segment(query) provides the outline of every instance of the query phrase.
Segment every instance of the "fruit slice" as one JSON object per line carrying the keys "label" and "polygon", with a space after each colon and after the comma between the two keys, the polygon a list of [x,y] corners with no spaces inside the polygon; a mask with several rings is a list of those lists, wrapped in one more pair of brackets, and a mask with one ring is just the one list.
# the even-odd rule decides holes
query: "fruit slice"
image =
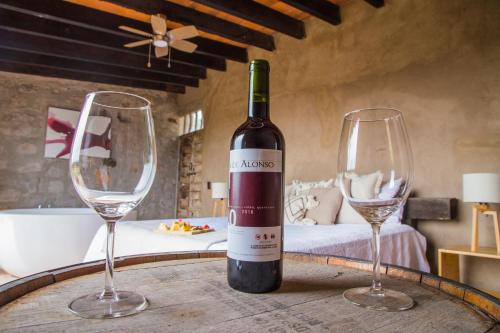
{"label": "fruit slice", "polygon": [[169,230],[169,226],[164,223],[160,223],[159,227],[158,225],[158,230],[162,232],[168,232]]}

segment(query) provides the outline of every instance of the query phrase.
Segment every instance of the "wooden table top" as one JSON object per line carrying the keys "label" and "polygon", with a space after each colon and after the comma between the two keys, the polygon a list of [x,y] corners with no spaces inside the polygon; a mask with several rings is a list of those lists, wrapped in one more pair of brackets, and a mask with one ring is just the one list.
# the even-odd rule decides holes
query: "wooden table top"
{"label": "wooden table top", "polygon": [[[103,273],[95,271],[102,269],[102,263],[82,265],[43,273],[0,287],[0,304],[7,303],[0,308],[0,332],[230,332],[459,332],[499,332],[494,319],[499,320],[500,308],[498,300],[457,283],[427,274],[390,266],[383,266],[383,285],[402,291],[413,297],[417,304],[413,309],[397,313],[373,311],[354,306],[342,298],[344,289],[371,284],[370,265],[366,262],[334,257],[325,257],[291,254],[285,256],[283,285],[279,291],[267,294],[245,294],[231,289],[226,283],[226,261],[222,252],[151,255],[117,260],[115,283],[118,289],[136,291],[146,296],[150,303],[149,308],[138,315],[116,319],[98,320],[82,319],[70,313],[67,308],[68,303],[76,297],[100,290],[103,286]],[[138,265],[124,265],[146,262]]]}

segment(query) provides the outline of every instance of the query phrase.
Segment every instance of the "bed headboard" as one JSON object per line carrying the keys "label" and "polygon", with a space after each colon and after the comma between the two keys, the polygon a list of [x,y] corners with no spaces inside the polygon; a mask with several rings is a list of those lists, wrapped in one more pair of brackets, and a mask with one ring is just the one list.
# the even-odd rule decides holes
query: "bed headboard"
{"label": "bed headboard", "polygon": [[405,223],[409,224],[415,227],[418,220],[437,220],[439,221],[454,220],[457,215],[458,200],[454,198],[422,198],[412,197],[407,200],[405,211],[405,218],[404,216]]}

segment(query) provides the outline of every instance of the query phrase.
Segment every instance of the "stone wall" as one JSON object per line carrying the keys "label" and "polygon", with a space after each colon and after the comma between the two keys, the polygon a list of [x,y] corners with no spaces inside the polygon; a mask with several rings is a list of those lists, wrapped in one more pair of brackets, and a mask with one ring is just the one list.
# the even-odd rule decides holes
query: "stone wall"
{"label": "stone wall", "polygon": [[202,180],[201,176],[202,172],[202,132],[196,132],[194,133],[185,135],[180,138],[179,175],[178,197],[177,208],[177,217],[201,217],[201,200]]}
{"label": "stone wall", "polygon": [[[271,117],[284,133],[286,144],[286,180],[298,179],[307,180],[326,179],[335,176],[337,149],[342,117],[345,112],[364,107],[385,106],[401,109],[406,118],[415,158],[415,190],[420,197],[461,197],[461,176],[468,172],[500,172],[500,19],[500,2],[496,0],[386,0],[384,8],[375,9],[364,1],[350,1],[342,6],[342,24],[333,26],[313,17],[306,21],[307,38],[299,40],[280,34],[275,36],[277,51],[269,52],[254,48],[249,49],[249,57],[269,59],[271,67]],[[178,101],[182,113],[201,108],[205,113],[205,128],[203,134],[202,213],[209,216],[211,205],[210,191],[206,190],[206,182],[227,179],[230,138],[235,129],[245,120],[247,107],[248,65],[229,62],[227,72],[214,72],[196,89],[189,89]],[[460,204],[459,221],[423,221],[418,224],[419,231],[426,236],[429,246],[428,257],[436,270],[436,249],[457,244],[468,244],[470,240],[471,208],[470,204]],[[465,281],[473,285],[498,290],[499,265],[496,261],[475,259],[467,262],[464,268]],[[494,245],[492,224],[484,222],[480,230],[482,246]]]}
{"label": "stone wall", "polygon": [[[137,209],[139,217],[143,219],[165,217],[173,217],[175,213],[175,194],[177,181],[178,151],[176,95],[155,91],[129,88],[125,87],[35,76],[0,72],[0,147],[0,209],[47,207],[84,207],[83,203],[76,193],[69,176],[67,159],[44,159],[44,152],[48,107],[52,106],[73,110],[79,110],[87,92],[99,90],[112,90],[134,93],[151,100],[155,123],[158,154],[158,169],[153,187],[146,198]],[[114,150],[112,154],[120,154]]]}

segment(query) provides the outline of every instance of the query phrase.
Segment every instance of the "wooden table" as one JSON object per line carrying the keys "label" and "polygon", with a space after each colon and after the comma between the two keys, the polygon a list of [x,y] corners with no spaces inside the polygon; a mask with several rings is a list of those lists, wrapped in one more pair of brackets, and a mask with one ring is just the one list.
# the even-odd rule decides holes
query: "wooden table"
{"label": "wooden table", "polygon": [[456,282],[419,272],[391,266],[382,266],[385,286],[406,292],[416,300],[417,304],[412,310],[396,313],[380,312],[357,307],[342,299],[342,292],[347,288],[369,284],[371,265],[366,262],[337,257],[315,256],[296,254],[285,254],[285,278],[281,290],[268,294],[245,294],[232,290],[226,284],[226,262],[224,252],[197,252],[193,253],[161,254],[117,259],[116,285],[122,289],[140,292],[148,297],[151,307],[136,316],[107,320],[94,320],[82,319],[71,314],[67,309],[68,302],[77,296],[90,293],[102,287],[103,281],[102,273],[94,273],[104,268],[102,262],[77,266],[46,272],[12,282],[0,288],[0,326],[0,332],[253,332],[487,332],[499,332],[499,328],[494,326],[500,315],[500,303],[498,299]]}
{"label": "wooden table", "polygon": [[[478,250],[474,252],[471,251],[471,247],[463,245],[464,246],[456,246],[448,248],[440,248],[438,251],[438,274],[443,277],[457,281],[460,281],[460,256],[467,256],[485,258],[500,260],[500,254],[498,253],[496,248],[490,247],[484,247],[478,248]],[[496,290],[492,291],[487,291],[496,297],[500,297],[500,290]]]}

